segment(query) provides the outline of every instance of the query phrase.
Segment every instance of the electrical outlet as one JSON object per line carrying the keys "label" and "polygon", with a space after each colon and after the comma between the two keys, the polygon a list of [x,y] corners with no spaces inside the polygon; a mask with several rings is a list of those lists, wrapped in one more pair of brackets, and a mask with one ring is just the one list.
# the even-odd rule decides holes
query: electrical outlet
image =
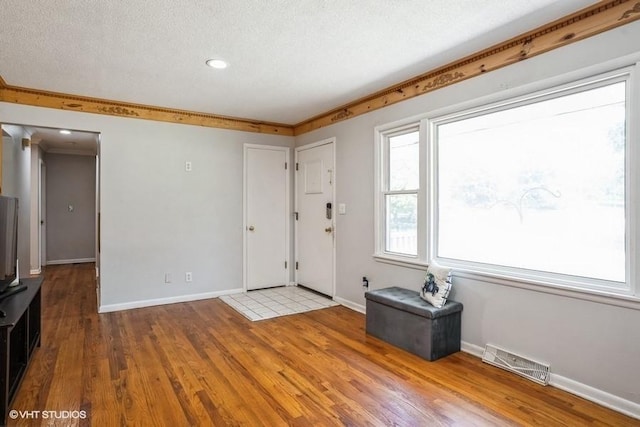
{"label": "electrical outlet", "polygon": [[192,272],[186,272],[185,275],[185,282],[192,282],[193,278],[192,277]]}
{"label": "electrical outlet", "polygon": [[171,283],[172,279],[171,277],[171,273],[165,273],[165,275],[164,282],[168,284]]}
{"label": "electrical outlet", "polygon": [[190,161],[185,161],[185,171],[190,172],[192,171],[192,162]]}

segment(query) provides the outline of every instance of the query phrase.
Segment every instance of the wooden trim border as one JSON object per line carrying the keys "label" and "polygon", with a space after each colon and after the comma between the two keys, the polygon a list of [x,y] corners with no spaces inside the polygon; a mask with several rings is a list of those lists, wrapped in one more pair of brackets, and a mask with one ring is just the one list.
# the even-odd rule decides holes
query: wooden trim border
{"label": "wooden trim border", "polygon": [[293,136],[293,126],[282,124],[256,121],[196,112],[108,100],[53,92],[7,85],[0,76],[0,102],[5,102],[90,113],[184,124],[249,132]]}
{"label": "wooden trim border", "polygon": [[385,89],[295,125],[264,122],[197,112],[181,110],[52,92],[7,85],[0,75],[0,102],[5,102],[115,116],[193,125],[249,132],[290,136],[299,135],[349,119],[459,82],[506,66],[595,35],[640,19],[640,1],[625,0],[601,1],[601,2],[517,37]]}
{"label": "wooden trim border", "polygon": [[300,123],[294,126],[294,135],[299,135],[349,119],[412,98],[509,65],[632,22],[640,18],[640,1],[617,0],[613,1],[600,2],[592,6],[504,42],[373,94]]}

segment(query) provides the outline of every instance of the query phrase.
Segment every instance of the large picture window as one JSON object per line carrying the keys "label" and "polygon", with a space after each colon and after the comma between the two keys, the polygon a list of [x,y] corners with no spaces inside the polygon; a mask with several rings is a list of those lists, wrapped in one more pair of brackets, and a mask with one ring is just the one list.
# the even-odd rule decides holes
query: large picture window
{"label": "large picture window", "polygon": [[626,82],[614,80],[526,101],[521,105],[506,105],[486,112],[466,114],[432,123],[433,141],[437,155],[436,255],[441,258],[616,282],[625,283],[625,210]]}
{"label": "large picture window", "polygon": [[629,201],[638,199],[634,170],[639,152],[630,142],[634,126],[629,122],[634,104],[630,70],[623,70],[540,92],[462,110],[431,114],[414,120],[412,125],[385,126],[377,129],[378,153],[378,227],[376,259],[424,266],[432,259],[466,273],[575,289],[590,290],[613,295],[634,295],[635,256],[631,253],[639,240],[635,229],[636,208]]}

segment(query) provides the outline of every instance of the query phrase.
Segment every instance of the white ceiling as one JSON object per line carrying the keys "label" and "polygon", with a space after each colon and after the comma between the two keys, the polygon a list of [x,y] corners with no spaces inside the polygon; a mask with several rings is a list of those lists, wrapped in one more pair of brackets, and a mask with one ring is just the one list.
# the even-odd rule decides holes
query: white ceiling
{"label": "white ceiling", "polygon": [[[597,2],[592,0],[195,0],[85,0],[47,1],[3,0],[0,9],[0,75],[9,85],[287,124],[295,124],[362,97],[528,31]],[[220,56],[231,64],[226,70],[218,71],[207,67],[204,60]]]}

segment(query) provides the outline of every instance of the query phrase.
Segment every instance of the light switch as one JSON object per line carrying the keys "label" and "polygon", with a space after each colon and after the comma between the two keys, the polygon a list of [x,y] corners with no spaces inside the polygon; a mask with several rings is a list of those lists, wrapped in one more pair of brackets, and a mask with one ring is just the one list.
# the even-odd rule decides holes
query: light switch
{"label": "light switch", "polygon": [[68,207],[68,212],[73,212],[74,210],[74,206],[71,204],[69,204]]}
{"label": "light switch", "polygon": [[341,203],[339,204],[338,205],[338,214],[342,215],[346,214],[346,204],[342,203]]}

